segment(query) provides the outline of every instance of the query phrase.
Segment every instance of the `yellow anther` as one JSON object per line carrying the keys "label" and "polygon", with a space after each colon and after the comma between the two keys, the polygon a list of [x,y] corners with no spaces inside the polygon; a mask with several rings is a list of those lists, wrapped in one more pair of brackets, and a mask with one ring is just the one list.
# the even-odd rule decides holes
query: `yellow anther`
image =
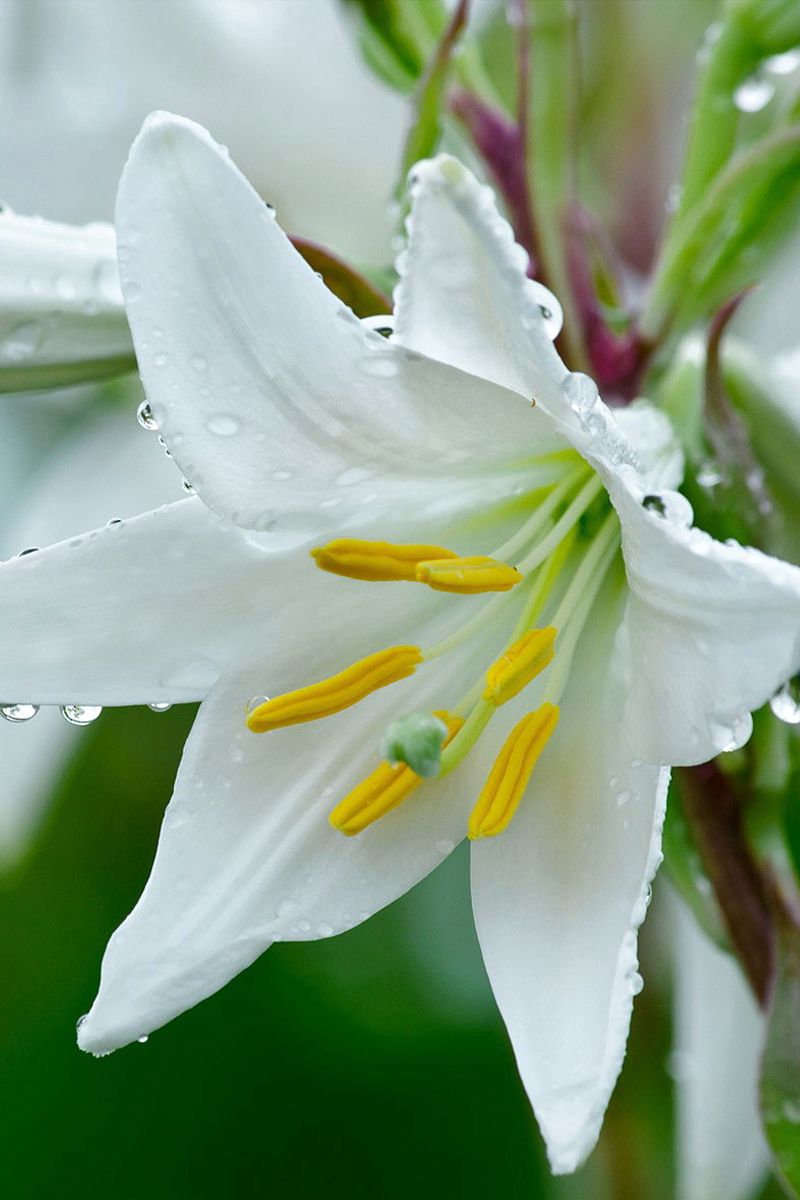
{"label": "yellow anther", "polygon": [[535,629],[524,634],[504,652],[500,658],[488,669],[486,676],[486,688],[483,693],[483,698],[491,701],[498,707],[515,696],[550,663],[554,655],[554,645],[557,632],[553,626],[541,629]]}
{"label": "yellow anther", "polygon": [[477,556],[442,561],[428,560],[419,563],[416,570],[416,579],[436,590],[464,594],[508,591],[522,580],[522,574],[513,567],[489,557]]}
{"label": "yellow anther", "polygon": [[[345,835],[352,836],[361,832],[396,807],[425,780],[408,766],[383,762],[341,801],[329,816],[330,824]],[[433,714],[444,721],[448,729],[445,746],[463,724],[463,720],[446,712],[437,712]]]}
{"label": "yellow anther", "polygon": [[514,816],[536,763],[558,722],[559,710],[557,706],[547,703],[532,713],[528,714],[516,725],[506,741],[490,773],[469,820],[468,837],[474,839],[495,835],[504,831]]}
{"label": "yellow anther", "polygon": [[411,674],[422,660],[420,649],[414,646],[394,646],[363,658],[339,673],[317,683],[279,696],[262,703],[247,715],[247,724],[251,731],[260,733],[329,716],[353,705],[374,691],[397,681]]}
{"label": "yellow anther", "polygon": [[422,561],[456,559],[457,555],[445,548],[433,545],[417,544],[394,544],[387,542],[340,538],[312,550],[311,554],[318,567],[326,571],[359,580],[374,581],[415,581],[417,565]]}

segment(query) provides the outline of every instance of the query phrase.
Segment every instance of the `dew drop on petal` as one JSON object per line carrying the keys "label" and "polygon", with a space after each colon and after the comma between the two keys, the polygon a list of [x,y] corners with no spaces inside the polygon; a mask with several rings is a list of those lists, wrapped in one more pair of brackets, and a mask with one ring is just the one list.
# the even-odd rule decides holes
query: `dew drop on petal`
{"label": "dew drop on petal", "polygon": [[40,324],[32,321],[23,321],[12,328],[2,344],[3,357],[8,361],[19,362],[31,357],[40,345],[44,335],[44,329]]}
{"label": "dew drop on petal", "polygon": [[39,548],[37,547],[29,547],[25,548],[18,552],[17,557],[21,558],[38,552]]}
{"label": "dew drop on petal", "polygon": [[264,695],[258,695],[251,698],[247,705],[247,711],[251,712],[255,709],[268,702],[270,698]]}
{"label": "dew drop on petal", "polygon": [[800,724],[800,676],[795,676],[784,684],[773,696],[769,702],[771,711],[777,718],[785,723],[792,725]]}
{"label": "dew drop on petal", "polygon": [[366,317],[361,320],[361,324],[365,327],[380,334],[386,338],[390,337],[394,330],[394,317],[391,313]]}
{"label": "dew drop on petal", "polygon": [[204,371],[207,367],[207,360],[202,354],[194,354],[190,360],[191,365],[195,370]]}
{"label": "dew drop on petal", "polygon": [[39,710],[39,706],[29,704],[18,703],[0,706],[0,716],[7,721],[14,723],[22,723],[31,720],[36,715]]}
{"label": "dew drop on petal", "polygon": [[326,922],[320,922],[316,927],[316,933],[321,937],[329,937],[333,935],[334,931],[333,926]]}
{"label": "dew drop on petal", "polygon": [[181,486],[183,491],[188,495],[195,495],[195,488],[187,478],[183,478],[181,482]]}
{"label": "dew drop on petal", "polygon": [[144,399],[137,409],[137,421],[142,428],[149,431],[154,431],[158,429],[158,425],[148,401]]}
{"label": "dew drop on petal", "polygon": [[644,985],[644,981],[640,973],[634,971],[630,977],[629,984],[631,993],[635,996],[640,994],[642,992]]}
{"label": "dew drop on petal", "polygon": [[162,713],[168,711],[172,706],[172,702],[154,702],[147,705],[150,710],[156,713]]}
{"label": "dew drop on petal", "polygon": [[435,851],[444,858],[454,850],[455,844],[450,838],[439,838],[435,843]]}
{"label": "dew drop on petal", "polygon": [[63,718],[73,725],[83,727],[87,726],[96,720],[100,715],[102,711],[102,706],[90,706],[74,704],[61,706],[60,710]]}
{"label": "dew drop on petal", "polygon": [[149,1035],[142,1035],[137,1038],[137,1042],[140,1044],[146,1044],[149,1039]]}
{"label": "dew drop on petal", "polygon": [[589,376],[579,372],[573,372],[568,374],[561,384],[561,390],[567,402],[574,411],[580,415],[585,415],[593,408],[598,399],[598,392],[595,383]]}
{"label": "dew drop on petal", "polygon": [[206,424],[209,431],[216,436],[225,437],[233,436],[239,432],[240,426],[239,420],[229,414],[219,413],[211,416],[208,420]]}

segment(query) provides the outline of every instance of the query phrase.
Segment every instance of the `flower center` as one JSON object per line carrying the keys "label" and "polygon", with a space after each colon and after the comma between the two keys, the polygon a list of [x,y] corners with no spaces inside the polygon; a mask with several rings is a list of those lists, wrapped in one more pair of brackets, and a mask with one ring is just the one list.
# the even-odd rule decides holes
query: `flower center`
{"label": "flower center", "polygon": [[248,713],[247,723],[252,732],[264,732],[328,716],[353,705],[373,691],[396,682],[443,655],[454,654],[478,635],[507,628],[505,647],[498,658],[484,666],[476,680],[451,711],[399,715],[384,743],[392,755],[337,804],[330,816],[331,824],[348,837],[359,833],[398,806],[420,786],[432,787],[466,758],[499,708],[522,693],[543,671],[548,673],[536,708],[519,719],[506,740],[480,794],[468,824],[469,838],[501,834],[514,816],[536,764],[559,721],[559,707],[582,631],[620,545],[619,521],[596,474],[573,452],[536,459],[558,465],[554,482],[521,498],[517,526],[507,540],[486,554],[463,557],[441,545],[392,543],[339,538],[311,551],[318,568],[358,581],[416,583],[446,592],[471,595],[495,593],[437,643],[426,648],[401,644],[372,654],[324,680],[260,703]]}

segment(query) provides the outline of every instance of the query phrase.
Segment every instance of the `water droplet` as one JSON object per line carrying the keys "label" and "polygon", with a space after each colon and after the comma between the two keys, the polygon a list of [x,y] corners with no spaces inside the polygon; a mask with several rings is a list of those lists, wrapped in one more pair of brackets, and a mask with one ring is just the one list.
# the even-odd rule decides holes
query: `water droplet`
{"label": "water droplet", "polygon": [[435,849],[438,854],[444,857],[448,855],[454,850],[455,844],[450,838],[439,838],[435,843]]}
{"label": "water droplet", "polygon": [[36,715],[39,710],[39,706],[29,704],[18,703],[0,706],[0,716],[6,720],[13,723],[22,723],[31,720]]}
{"label": "water droplet", "polygon": [[292,471],[283,469],[280,469],[272,472],[271,478],[276,481],[286,481],[292,477]]}
{"label": "water droplet", "polygon": [[21,558],[38,552],[39,548],[37,547],[29,547],[25,548],[18,552],[17,557]]}
{"label": "water droplet", "polygon": [[147,705],[150,710],[156,713],[162,713],[168,711],[172,706],[172,702],[154,702]]}
{"label": "water droplet", "polygon": [[632,793],[629,789],[625,789],[617,795],[616,800],[618,807],[622,807],[630,801]]}
{"label": "water droplet", "polygon": [[137,1038],[137,1042],[140,1044],[146,1044],[149,1039],[149,1035],[142,1035]]}
{"label": "water droplet", "polygon": [[772,713],[780,720],[791,725],[800,724],[800,674],[787,681],[774,695],[769,702]]}
{"label": "water droplet", "polygon": [[386,338],[390,337],[394,330],[394,316],[390,314],[383,314],[367,317],[362,319],[362,325]]}
{"label": "water droplet", "polygon": [[774,83],[767,77],[761,74],[752,76],[739,85],[734,94],[734,101],[738,109],[743,112],[754,113],[763,109],[774,96]]}
{"label": "water droplet", "polygon": [[74,704],[61,706],[60,710],[63,717],[71,724],[82,727],[87,726],[96,720],[100,715],[102,711],[102,706],[89,706]]}
{"label": "water droplet", "polygon": [[144,429],[150,431],[154,431],[158,429],[158,424],[154,416],[149,403],[145,399],[139,406],[136,414],[139,425]]}
{"label": "water droplet", "polygon": [[641,975],[637,972],[633,972],[630,977],[629,984],[631,993],[635,996],[642,992],[644,985],[644,981]]}
{"label": "water droplet", "polygon": [[203,355],[195,354],[190,359],[191,366],[196,370],[201,371],[206,370],[208,364],[206,359]]}
{"label": "water droplet", "polygon": [[44,330],[40,325],[32,321],[24,321],[13,327],[3,343],[3,355],[7,361],[18,362],[32,356],[39,346],[42,339]]}
{"label": "water droplet", "polygon": [[694,514],[690,502],[681,493],[674,491],[665,491],[657,495],[653,494],[644,496],[642,500],[642,507],[655,512],[660,516],[674,524],[689,527],[692,523]]}
{"label": "water droplet", "polygon": [[598,400],[598,392],[594,381],[586,375],[579,372],[574,372],[567,375],[561,384],[561,390],[567,402],[574,411],[580,415],[584,415],[590,412]]}
{"label": "water droplet", "polygon": [[124,293],[126,303],[136,302],[140,299],[142,292],[141,286],[137,281],[131,280],[125,280]]}
{"label": "water droplet", "polygon": [[183,478],[181,482],[181,486],[183,491],[188,495],[195,495],[195,488],[187,478]]}
{"label": "water droplet", "polygon": [[334,931],[333,926],[326,922],[320,922],[316,927],[317,934],[321,937],[328,937],[333,935]]}
{"label": "water droplet", "polygon": [[165,366],[168,361],[168,356],[164,351],[160,351],[153,355],[153,362],[155,366],[160,368]]}
{"label": "water droplet", "polygon": [[216,436],[225,437],[229,437],[238,433],[240,429],[240,423],[238,419],[230,414],[220,413],[210,416],[205,425],[209,431]]}
{"label": "water droplet", "polygon": [[297,900],[292,898],[286,898],[279,903],[276,912],[277,918],[285,918],[289,916],[299,908],[299,904]]}
{"label": "water droplet", "polygon": [[122,519],[118,518],[110,518],[106,523],[107,527],[111,528],[121,526],[123,523]]}
{"label": "water droplet", "polygon": [[297,924],[297,928],[302,932],[309,932],[311,929],[311,923],[306,919],[301,919]]}

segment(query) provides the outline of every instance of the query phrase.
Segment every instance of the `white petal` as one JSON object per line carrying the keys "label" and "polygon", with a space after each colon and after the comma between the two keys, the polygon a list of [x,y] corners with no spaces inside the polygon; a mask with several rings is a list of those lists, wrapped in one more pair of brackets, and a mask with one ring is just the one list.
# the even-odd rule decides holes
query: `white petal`
{"label": "white petal", "polygon": [[681,514],[690,519],[691,510],[681,496],[665,494],[668,510],[665,516],[643,506],[640,497],[621,479],[611,483],[611,495],[621,519],[623,547],[630,597],[619,644],[620,652],[628,657],[630,680],[626,708],[630,739],[638,755],[648,761],[678,765],[702,762],[748,739],[751,727],[749,713],[764,704],[780,685],[800,669],[800,569],[735,543],[721,544],[703,532],[681,523]]}
{"label": "white petal", "polygon": [[[305,535],[362,526],[367,519],[407,509],[422,482],[436,493],[441,510],[458,508],[462,473],[551,447],[531,409],[512,393],[411,353],[367,329],[329,292],[294,250],[266,206],[207,133],[191,123],[161,114],[150,117],[133,149],[121,184],[117,209],[121,276],[141,371],[150,403],[176,460],[207,504],[239,525],[258,529],[298,529]],[[441,477],[462,472],[451,486]]]}
{"label": "white petal", "polygon": [[[530,787],[507,833],[473,844],[473,900],[477,929],[490,981],[510,1035],[521,1075],[543,1133],[553,1171],[570,1173],[587,1157],[597,1139],[605,1108],[622,1064],[634,993],[638,990],[636,932],[645,914],[649,885],[660,860],[659,844],[669,772],[636,762],[621,724],[620,687],[610,668],[614,621],[608,612],[605,628],[583,638],[561,709],[561,722],[536,768]],[[619,605],[601,596],[600,612],[610,604],[619,619]]]}
{"label": "white petal", "polygon": [[749,1200],[758,1190],[767,1173],[767,1155],[758,1112],[758,1083],[765,1022],[734,960],[709,942],[682,902],[675,897],[670,907],[677,975],[675,1047],[672,1058],[678,1099],[678,1200]]}
{"label": "white petal", "polygon": [[0,256],[4,265],[0,281],[0,391],[8,391],[54,387],[132,370],[135,366],[132,343],[122,302],[116,266],[114,232],[110,226],[97,224],[81,227],[56,224],[37,218],[20,217],[8,211],[0,213]]}
{"label": "white petal", "polygon": [[491,189],[481,185],[469,171],[449,155],[416,164],[410,178],[412,209],[408,224],[408,246],[397,264],[402,278],[395,292],[397,339],[408,347],[532,397],[535,393],[537,371],[558,381],[567,373],[553,348],[541,310],[542,304],[553,311],[553,319],[560,323],[559,302],[544,288],[527,278],[528,256],[515,242],[512,229],[499,213]]}
{"label": "white petal", "polygon": [[[271,663],[228,675],[205,701],[187,745],[172,801],[167,811],[152,874],[138,906],[112,938],[104,959],[99,996],[79,1032],[79,1045],[95,1053],[104,1053],[152,1031],[219,988],[275,941],[323,938],[355,926],[408,889],[444,859],[463,836],[476,788],[465,785],[462,767],[442,782],[426,786],[362,834],[349,839],[329,826],[328,815],[337,802],[378,763],[377,745],[389,720],[406,711],[453,704],[472,675],[469,661],[454,668],[449,658],[325,721],[256,736],[244,728],[241,697],[262,686],[266,672],[276,681],[276,691],[297,684],[295,658],[306,649],[288,619]],[[320,675],[358,636],[354,628],[336,632],[336,646],[319,646]]]}
{"label": "white petal", "polygon": [[397,264],[402,277],[396,292],[395,339],[408,347],[536,399],[537,415],[551,435],[565,438],[603,474],[615,475],[624,463],[636,470],[644,486],[677,486],[682,474],[682,457],[668,419],[646,404],[614,415],[602,401],[592,380],[582,374],[569,374],[553,346],[541,306],[561,314],[556,298],[526,276],[528,261],[525,251],[515,243],[512,229],[498,211],[493,193],[452,157],[442,156],[416,165],[411,176],[412,209],[408,224],[408,246]]}
{"label": "white petal", "polygon": [[239,531],[229,529],[194,497],[0,565],[0,695],[33,703],[81,703],[114,704],[186,701],[203,697],[231,657],[242,645],[257,645],[278,577],[291,592],[282,560]]}

